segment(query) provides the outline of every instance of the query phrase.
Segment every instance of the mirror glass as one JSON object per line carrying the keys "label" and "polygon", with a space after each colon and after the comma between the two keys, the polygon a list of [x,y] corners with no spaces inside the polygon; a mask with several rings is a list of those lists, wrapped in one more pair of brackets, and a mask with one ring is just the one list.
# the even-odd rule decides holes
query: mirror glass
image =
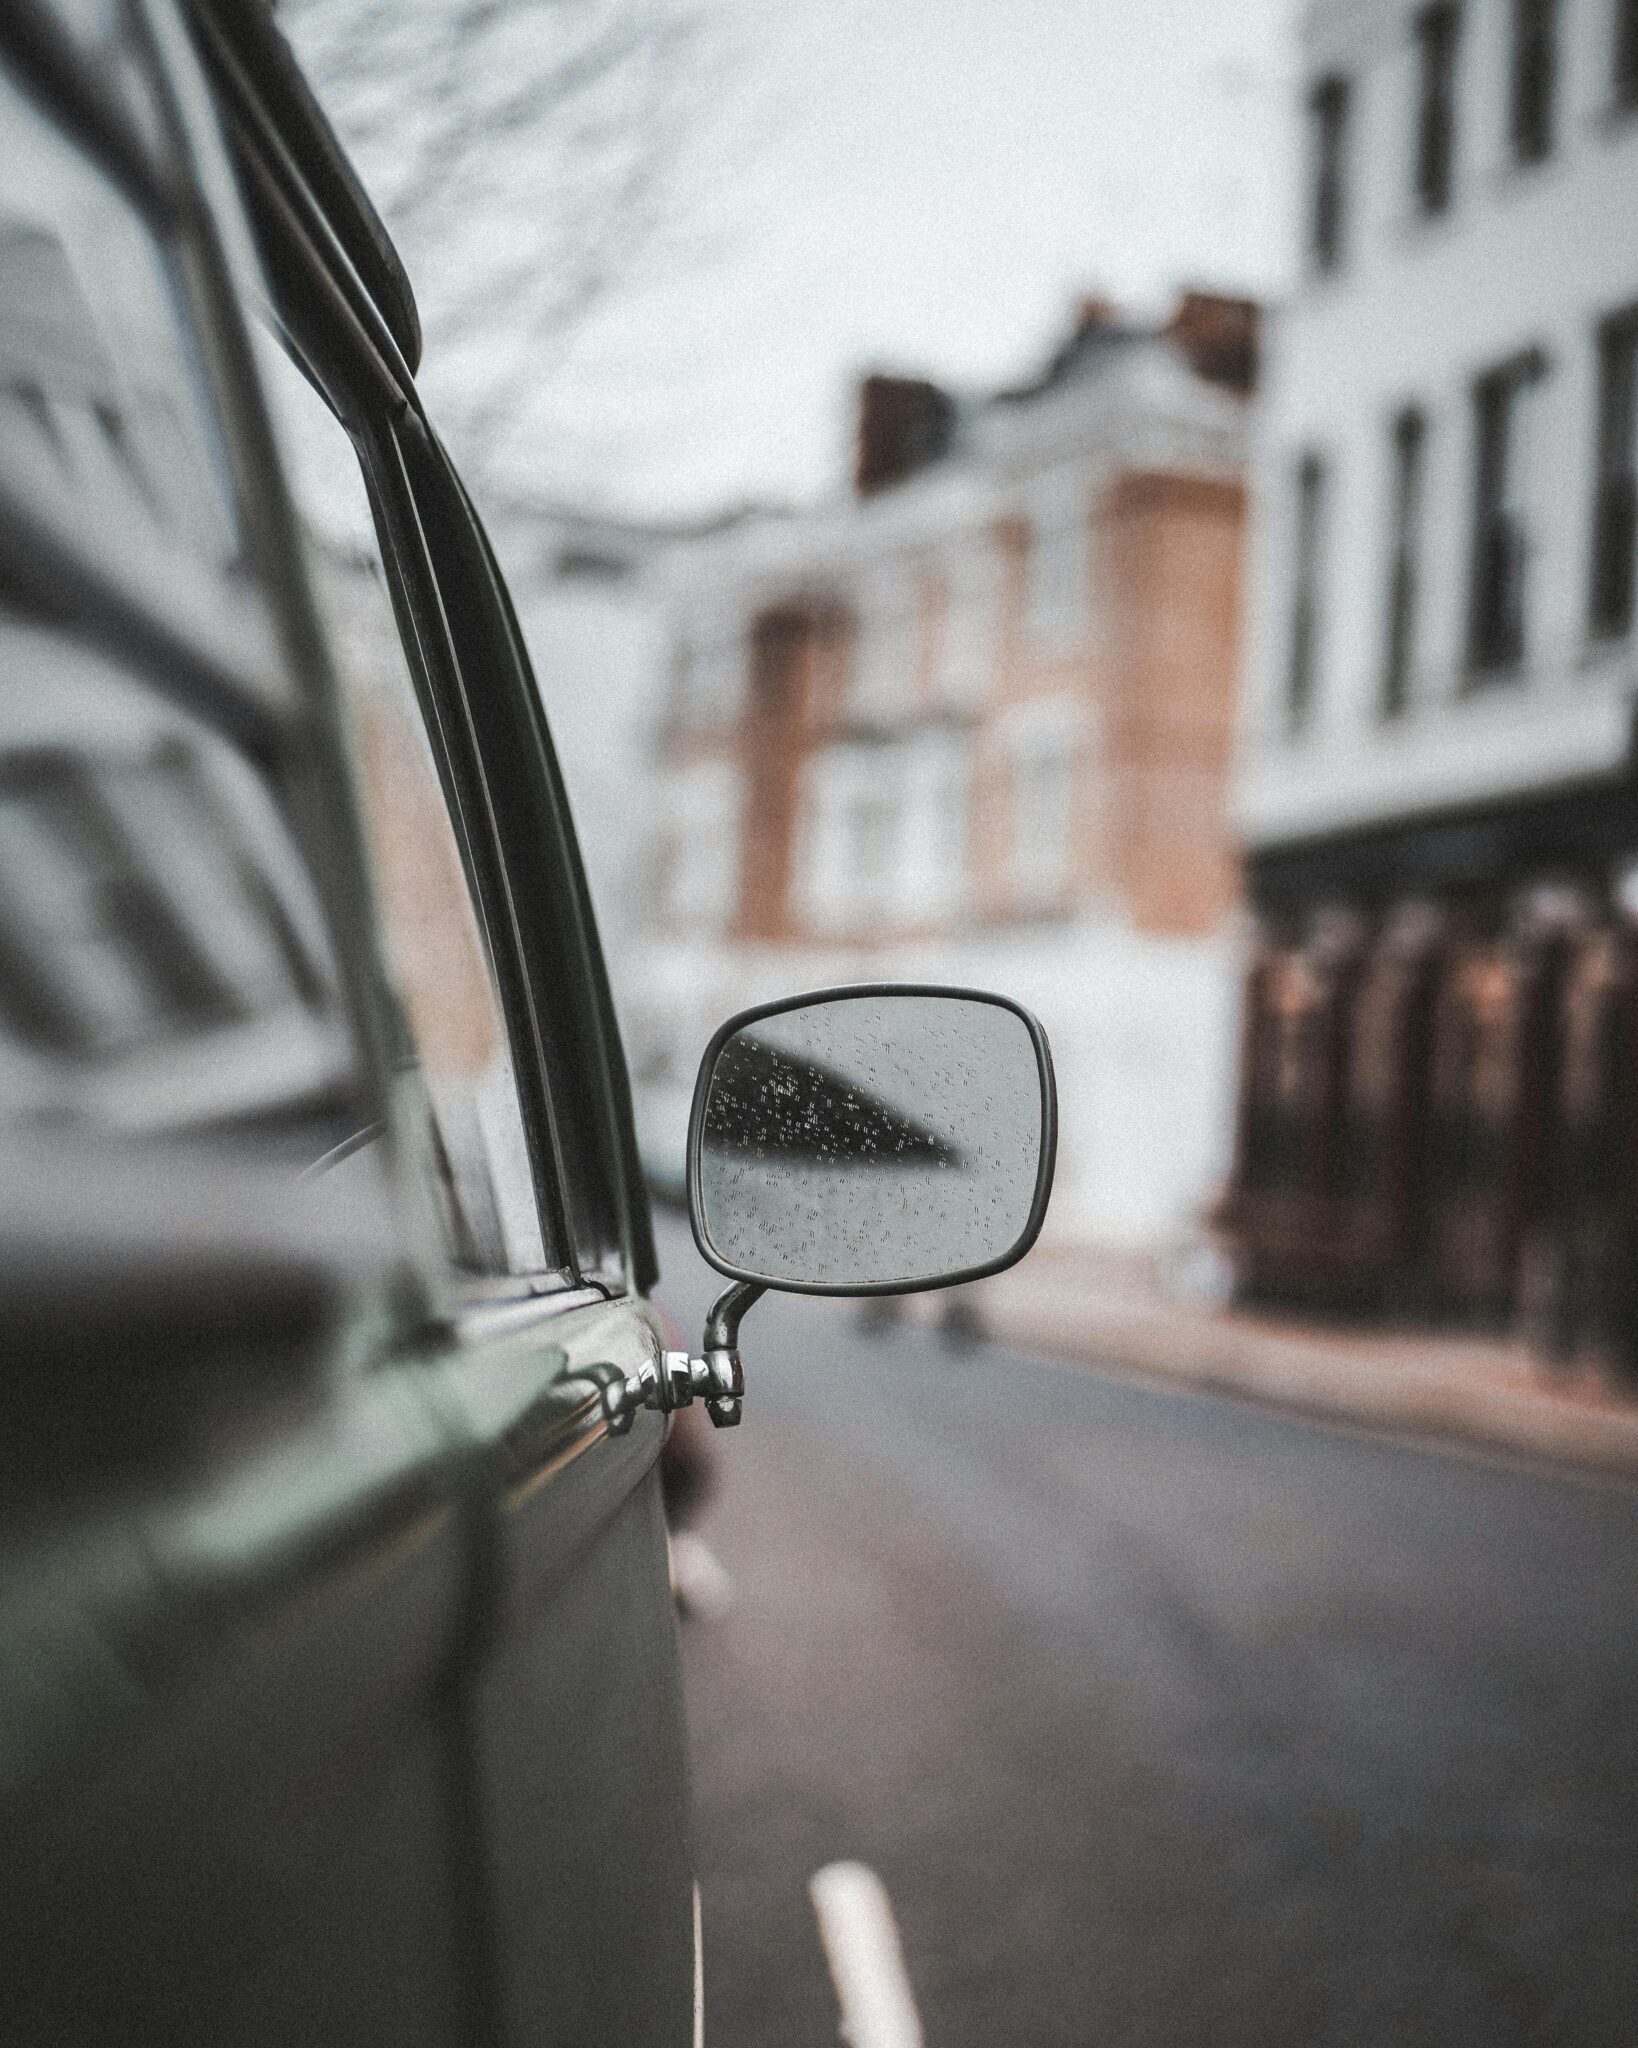
{"label": "mirror glass", "polygon": [[1016,1011],[977,996],[906,991],[852,995],[804,1003],[746,1023],[721,1043],[706,1079],[693,1184],[697,1226],[711,1251],[735,1272],[780,1286],[842,1292],[936,1284],[1000,1263],[1023,1250],[1042,1170],[1048,1082],[1029,1027]]}

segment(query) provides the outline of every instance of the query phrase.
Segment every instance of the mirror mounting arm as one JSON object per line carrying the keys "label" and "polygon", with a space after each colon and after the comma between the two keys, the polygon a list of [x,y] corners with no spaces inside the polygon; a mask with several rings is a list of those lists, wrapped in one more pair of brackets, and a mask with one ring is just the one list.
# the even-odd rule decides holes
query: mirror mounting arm
{"label": "mirror mounting arm", "polygon": [[701,1357],[682,1351],[664,1352],[659,1365],[645,1365],[634,1375],[617,1377],[603,1384],[603,1399],[610,1435],[627,1434],[640,1407],[668,1413],[702,1399],[715,1427],[735,1427],[743,1417],[744,1377],[738,1346],[739,1325],[744,1314],[765,1292],[765,1286],[754,1282],[736,1282],[719,1296],[707,1318]]}
{"label": "mirror mounting arm", "polygon": [[707,1319],[704,1342],[707,1355],[717,1352],[733,1354],[737,1352],[739,1328],[743,1315],[767,1292],[764,1284],[752,1281],[740,1281],[732,1284],[715,1301]]}

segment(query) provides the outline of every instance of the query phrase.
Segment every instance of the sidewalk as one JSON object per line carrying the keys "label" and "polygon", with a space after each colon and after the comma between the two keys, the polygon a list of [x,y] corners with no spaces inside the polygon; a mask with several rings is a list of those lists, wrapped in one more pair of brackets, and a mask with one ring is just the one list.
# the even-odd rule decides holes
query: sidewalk
{"label": "sidewalk", "polygon": [[1133,1272],[1060,1251],[1038,1250],[1022,1266],[971,1289],[985,1331],[1005,1343],[1090,1364],[1110,1364],[1175,1382],[1266,1402],[1303,1413],[1433,1438],[1483,1443],[1549,1459],[1638,1476],[1638,1401],[1618,1396],[1591,1368],[1552,1372],[1521,1344],[1463,1336],[1350,1329],[1190,1303],[1167,1296]]}

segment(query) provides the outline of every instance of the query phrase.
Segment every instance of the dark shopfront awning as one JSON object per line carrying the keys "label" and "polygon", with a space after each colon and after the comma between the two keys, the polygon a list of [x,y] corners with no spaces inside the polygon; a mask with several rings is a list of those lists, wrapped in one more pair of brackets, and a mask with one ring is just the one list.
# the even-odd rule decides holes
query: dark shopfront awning
{"label": "dark shopfront awning", "polygon": [[1336,902],[1360,903],[1508,884],[1538,876],[1605,868],[1625,858],[1638,859],[1638,781],[1622,779],[1499,802],[1463,811],[1252,852],[1247,861],[1248,890],[1256,910],[1276,914]]}

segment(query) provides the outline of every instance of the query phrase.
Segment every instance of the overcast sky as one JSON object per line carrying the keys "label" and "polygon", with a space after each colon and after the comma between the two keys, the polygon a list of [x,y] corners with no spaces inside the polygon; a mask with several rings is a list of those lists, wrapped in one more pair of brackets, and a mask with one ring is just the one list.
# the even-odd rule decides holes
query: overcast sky
{"label": "overcast sky", "polygon": [[[718,0],[735,52],[725,73],[741,118],[720,179],[706,181],[699,223],[715,252],[695,271],[673,267],[625,288],[580,333],[567,362],[543,371],[543,400],[508,456],[513,475],[547,495],[594,499],[608,510],[692,512],[745,498],[808,499],[836,487],[845,467],[851,380],[866,365],[911,369],[957,385],[987,387],[1025,374],[1060,337],[1076,297],[1091,290],[1158,312],[1183,282],[1276,294],[1289,272],[1294,237],[1293,0]],[[434,406],[443,378],[470,374],[470,364],[428,358],[422,381]]]}

